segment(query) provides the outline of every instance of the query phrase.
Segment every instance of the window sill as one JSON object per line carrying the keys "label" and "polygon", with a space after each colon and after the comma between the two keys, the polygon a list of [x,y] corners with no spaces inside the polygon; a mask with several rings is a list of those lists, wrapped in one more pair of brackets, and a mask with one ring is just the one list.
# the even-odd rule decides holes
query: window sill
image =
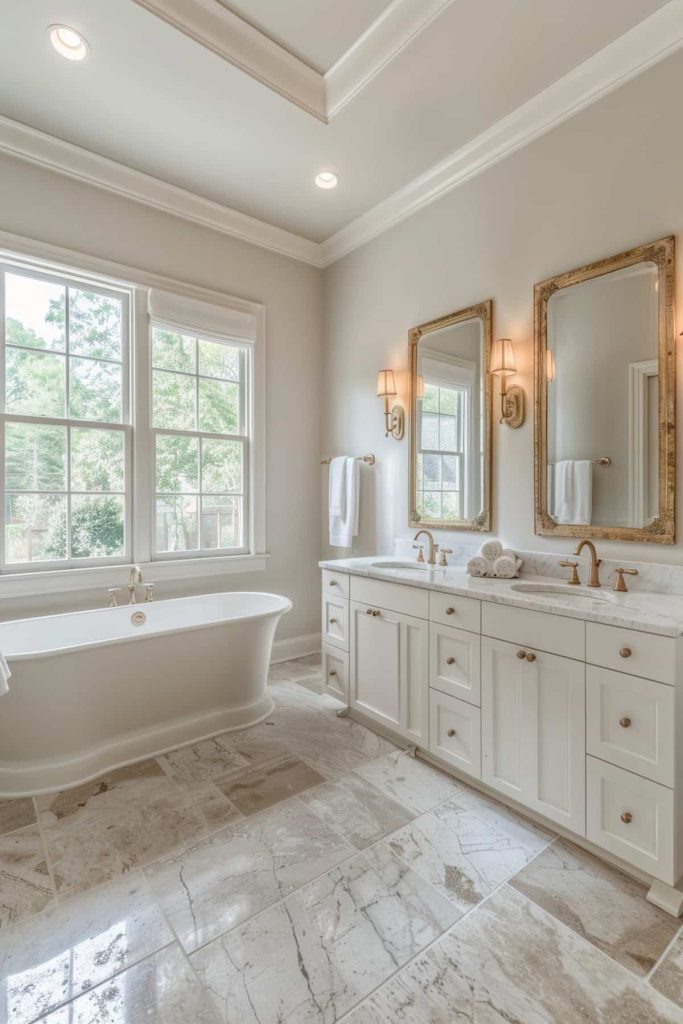
{"label": "window sill", "polygon": [[[0,575],[0,601],[41,594],[54,594],[103,589],[114,586],[126,587],[130,565],[126,564],[117,565],[18,573]],[[263,553],[214,557],[185,558],[139,563],[145,582],[159,582],[188,579],[196,580],[209,577],[265,571],[270,554]]]}

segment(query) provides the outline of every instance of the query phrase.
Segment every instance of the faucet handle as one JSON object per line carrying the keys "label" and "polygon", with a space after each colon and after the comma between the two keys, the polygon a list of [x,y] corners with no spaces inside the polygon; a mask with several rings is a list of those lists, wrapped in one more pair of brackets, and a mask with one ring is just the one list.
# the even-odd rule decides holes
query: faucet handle
{"label": "faucet handle", "polygon": [[419,553],[417,557],[417,562],[424,563],[425,559],[424,560],[423,544],[414,544],[411,546],[415,549],[419,550]]}
{"label": "faucet handle", "polygon": [[615,569],[616,577],[614,588],[614,591],[624,593],[628,591],[624,578],[625,574],[634,576],[638,574],[638,570],[634,569],[619,568]]}
{"label": "faucet handle", "polygon": [[570,568],[571,570],[568,582],[571,585],[578,585],[580,581],[578,573],[578,562],[566,560],[562,560],[558,562],[559,567]]}
{"label": "faucet handle", "polygon": [[153,592],[155,585],[154,583],[148,583],[144,584],[145,588],[145,602],[152,602],[154,599]]}
{"label": "faucet handle", "polygon": [[118,595],[121,591],[122,587],[113,587],[107,589],[110,597],[109,607],[118,607]]}
{"label": "faucet handle", "polygon": [[441,548],[440,553],[441,557],[440,558],[439,565],[442,567],[447,567],[448,563],[447,560],[446,555],[453,553],[453,549]]}

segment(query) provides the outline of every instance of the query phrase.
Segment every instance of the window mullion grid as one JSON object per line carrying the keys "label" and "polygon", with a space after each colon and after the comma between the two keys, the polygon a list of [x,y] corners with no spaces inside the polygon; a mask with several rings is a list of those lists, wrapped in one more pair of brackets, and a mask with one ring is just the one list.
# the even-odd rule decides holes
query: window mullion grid
{"label": "window mullion grid", "polygon": [[3,414],[0,418],[0,484],[1,488],[0,529],[0,572],[5,572],[6,558],[5,544],[6,528],[7,503],[5,489],[5,420],[6,398],[5,349],[5,334],[6,328],[5,305],[5,281],[6,273],[4,267],[0,275],[0,386],[1,390],[0,401]]}

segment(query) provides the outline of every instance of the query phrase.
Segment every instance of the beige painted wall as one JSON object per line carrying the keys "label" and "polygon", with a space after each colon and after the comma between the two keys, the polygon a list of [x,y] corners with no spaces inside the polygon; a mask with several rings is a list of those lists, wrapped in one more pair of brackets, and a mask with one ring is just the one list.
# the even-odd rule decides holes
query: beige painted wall
{"label": "beige painted wall", "polygon": [[[528,550],[569,552],[573,544],[533,535],[533,434],[532,407],[533,285],[544,278],[665,235],[683,233],[683,144],[679,110],[683,84],[683,54],[677,54],[326,270],[326,343],[324,383],[324,445],[329,454],[374,452],[378,460],[374,468],[363,467],[362,525],[354,553],[391,552],[393,537],[407,537],[407,440],[384,439],[381,403],[373,394],[377,370],[387,366],[404,372],[398,375],[407,407],[407,336],[408,328],[489,298],[494,299],[494,336],[514,338],[519,376],[508,381],[523,384],[529,401],[526,423],[516,432],[494,421],[494,531],[509,544]],[[679,543],[674,547],[601,542],[605,556],[683,564],[683,530],[679,518]],[[478,540],[475,535],[443,533],[440,540]],[[683,252],[680,248],[677,279],[680,309]],[[340,557],[346,552],[326,547],[325,552]],[[679,411],[683,375],[679,369]]]}
{"label": "beige painted wall", "polygon": [[[4,156],[0,158],[0,229],[262,303],[266,306],[267,354],[267,547],[271,554],[268,571],[159,586],[159,597],[212,590],[268,590],[286,594],[294,601],[294,610],[282,620],[278,637],[284,638],[319,632],[318,538],[320,534],[319,397],[323,335],[321,271],[105,192]],[[90,593],[56,602],[54,598],[14,601],[0,600],[0,618],[57,610],[61,607],[91,607],[98,596]]]}

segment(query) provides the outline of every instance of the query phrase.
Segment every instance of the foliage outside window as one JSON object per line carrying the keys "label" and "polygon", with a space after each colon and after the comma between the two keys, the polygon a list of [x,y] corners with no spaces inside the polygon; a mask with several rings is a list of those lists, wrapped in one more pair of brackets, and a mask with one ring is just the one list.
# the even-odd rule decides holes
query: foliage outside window
{"label": "foliage outside window", "polygon": [[152,333],[152,422],[154,439],[156,493],[155,520],[156,553],[246,551],[245,504],[245,482],[248,477],[247,396],[248,350],[239,344],[179,332],[162,325],[154,325]]}
{"label": "foliage outside window", "polygon": [[130,439],[127,378],[129,294],[3,265],[0,285],[4,302],[4,413],[2,417],[2,447],[4,458],[3,565],[20,568],[30,563],[89,564],[94,560],[125,560],[131,547],[127,492]]}

